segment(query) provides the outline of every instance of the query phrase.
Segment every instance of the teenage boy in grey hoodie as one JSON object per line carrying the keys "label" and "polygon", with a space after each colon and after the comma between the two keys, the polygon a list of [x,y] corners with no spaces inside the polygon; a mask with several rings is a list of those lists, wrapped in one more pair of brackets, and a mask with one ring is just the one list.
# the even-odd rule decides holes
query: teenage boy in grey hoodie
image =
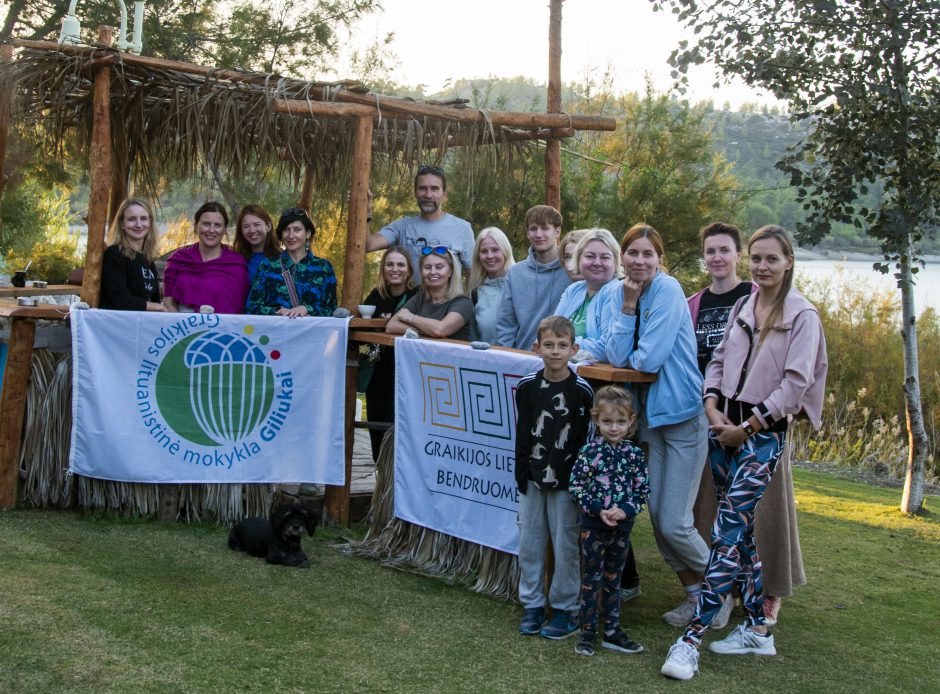
{"label": "teenage boy in grey hoodie", "polygon": [[496,327],[496,345],[532,351],[537,340],[537,327],[542,319],[553,314],[563,291],[572,282],[558,258],[558,240],[561,233],[562,214],[551,206],[537,205],[526,212],[525,224],[530,245],[527,259],[510,268],[499,308]]}

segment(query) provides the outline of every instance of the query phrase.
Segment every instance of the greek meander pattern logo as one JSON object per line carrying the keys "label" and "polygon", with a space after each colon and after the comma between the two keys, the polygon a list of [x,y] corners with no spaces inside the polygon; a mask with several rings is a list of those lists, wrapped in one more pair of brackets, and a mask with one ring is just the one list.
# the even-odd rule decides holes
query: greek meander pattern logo
{"label": "greek meander pattern logo", "polygon": [[461,412],[459,392],[456,370],[453,366],[420,361],[421,380],[423,385],[423,421],[428,422],[435,426],[462,431],[467,431]]}
{"label": "greek meander pattern logo", "polygon": [[420,366],[423,395],[423,421],[435,426],[476,435],[483,435],[505,440],[511,440],[515,418],[514,390],[520,376],[470,368],[456,368],[449,365],[420,361]]}
{"label": "greek meander pattern logo", "polygon": [[465,408],[470,415],[468,425],[471,433],[485,435],[506,440],[511,439],[510,424],[507,415],[507,409],[505,385],[498,373],[474,369],[460,369]]}

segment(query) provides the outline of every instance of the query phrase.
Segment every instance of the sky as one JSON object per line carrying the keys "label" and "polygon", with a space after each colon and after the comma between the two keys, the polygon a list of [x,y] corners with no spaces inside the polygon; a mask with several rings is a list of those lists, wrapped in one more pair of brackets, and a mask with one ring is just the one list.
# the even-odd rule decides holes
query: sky
{"label": "sky", "polygon": [[[426,85],[425,93],[436,93],[450,80],[488,76],[505,77],[526,76],[541,82],[547,81],[549,0],[381,0],[385,10],[359,23],[352,38],[353,46],[366,46],[378,36],[393,31],[396,36],[391,48],[400,61],[392,76],[394,82],[410,85]],[[680,40],[693,36],[668,12],[653,12],[649,0],[566,0],[562,7],[562,81],[583,81],[585,74],[602,73],[609,65],[613,70],[615,87],[620,91],[643,90],[645,75],[649,74],[657,91],[669,91],[673,84],[667,59]],[[739,84],[712,89],[717,73],[709,66],[704,66],[692,75],[690,98],[695,101],[711,99],[719,106],[728,100],[734,108],[744,102],[774,103],[772,97]]]}

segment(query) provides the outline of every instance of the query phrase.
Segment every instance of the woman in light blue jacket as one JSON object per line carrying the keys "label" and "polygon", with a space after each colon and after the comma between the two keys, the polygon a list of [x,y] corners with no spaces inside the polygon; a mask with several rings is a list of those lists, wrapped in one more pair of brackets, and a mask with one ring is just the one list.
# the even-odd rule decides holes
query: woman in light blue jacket
{"label": "woman in light blue jacket", "polygon": [[574,361],[606,362],[606,334],[612,313],[610,307],[612,303],[620,306],[621,294],[619,278],[622,274],[620,250],[612,234],[606,229],[584,229],[574,251],[573,263],[582,279],[572,284],[564,291],[555,310],[555,315],[563,316],[572,321],[580,348]]}
{"label": "woman in light blue jacket", "polygon": [[686,626],[696,608],[709,548],[696,531],[692,513],[707,449],[707,425],[702,402],[702,376],[698,368],[696,340],[685,297],[679,283],[662,270],[663,244],[658,232],[647,224],[636,224],[627,231],[620,245],[626,277],[621,284],[620,301],[611,303],[606,349],[609,361],[614,365],[656,374],[656,381],[636,393],[640,408],[638,439],[649,444],[650,514],[658,547],[664,559],[677,574],[686,591],[686,597],[679,606],[663,615],[663,621],[674,626]]}

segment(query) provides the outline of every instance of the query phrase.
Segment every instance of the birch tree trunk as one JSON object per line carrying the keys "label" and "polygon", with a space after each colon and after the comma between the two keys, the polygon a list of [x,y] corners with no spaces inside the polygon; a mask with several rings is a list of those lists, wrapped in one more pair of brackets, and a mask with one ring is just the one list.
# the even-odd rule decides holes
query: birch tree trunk
{"label": "birch tree trunk", "polygon": [[924,497],[924,480],[926,461],[928,454],[928,440],[924,423],[919,377],[919,367],[916,322],[911,269],[911,257],[912,247],[908,236],[907,246],[901,254],[902,337],[904,345],[904,388],[906,419],[908,436],[908,462],[900,509],[905,513],[918,513],[922,508]]}

